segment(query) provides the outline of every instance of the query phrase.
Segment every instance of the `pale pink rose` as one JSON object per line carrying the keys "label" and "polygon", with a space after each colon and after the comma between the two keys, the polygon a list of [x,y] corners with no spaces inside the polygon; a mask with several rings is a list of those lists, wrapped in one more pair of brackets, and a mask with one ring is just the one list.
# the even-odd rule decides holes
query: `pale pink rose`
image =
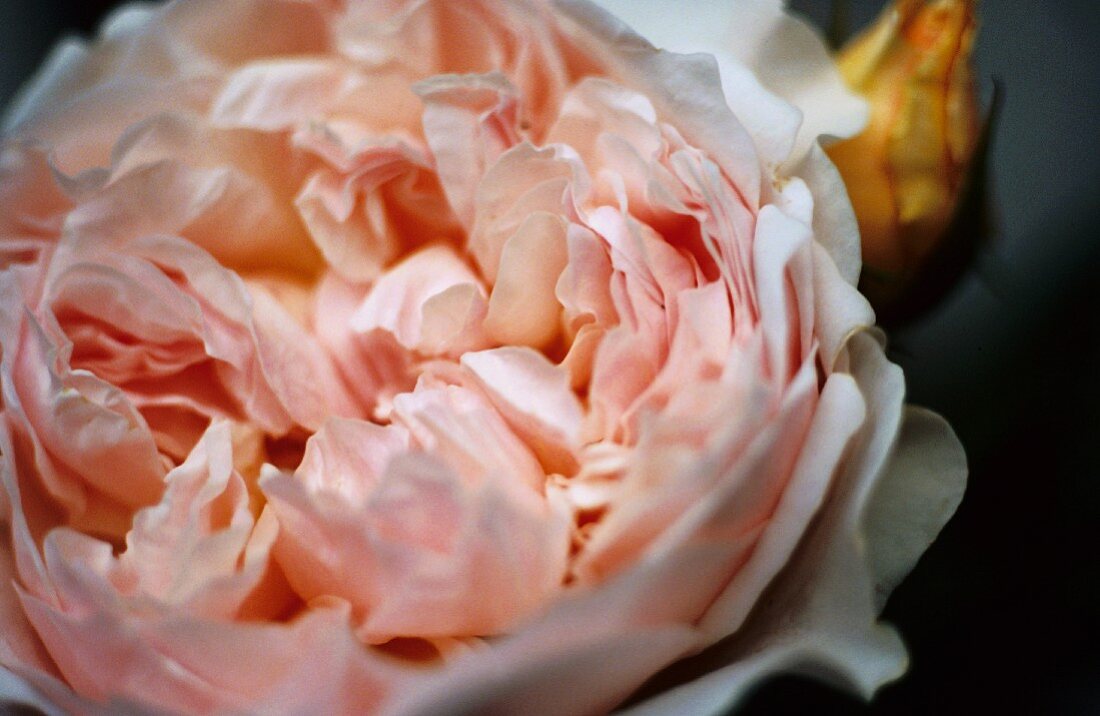
{"label": "pale pink rose", "polygon": [[2,396],[0,527],[0,664],[11,698],[74,713],[598,713],[629,702],[636,713],[714,713],[737,701],[760,678],[785,669],[815,670],[866,694],[905,671],[903,644],[877,617],[886,598],[955,509],[965,478],[965,457],[940,418],[904,405],[901,371],[886,360],[869,306],[854,288],[859,271],[858,233],[843,185],[816,140],[857,130],[864,107],[846,92],[817,37],[774,2],[740,3],[740,51],[715,58],[659,51],[616,19],[583,0],[183,0],[117,12],[94,45],[64,44],[9,114],[0,155],[0,385]]}

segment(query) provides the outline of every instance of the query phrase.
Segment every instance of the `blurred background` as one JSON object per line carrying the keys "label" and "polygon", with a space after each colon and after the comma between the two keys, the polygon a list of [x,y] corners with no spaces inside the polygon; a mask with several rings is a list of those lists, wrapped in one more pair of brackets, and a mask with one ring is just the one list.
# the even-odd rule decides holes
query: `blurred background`
{"label": "blurred background", "polygon": [[[898,626],[911,649],[911,671],[903,680],[882,690],[870,706],[806,679],[785,676],[767,683],[752,696],[740,713],[895,714],[1015,713],[1100,714],[1100,512],[1100,40],[1100,8],[1095,0],[988,0],[982,4],[982,27],[977,44],[978,74],[988,97],[995,77],[1005,92],[990,159],[997,231],[965,278],[929,317],[891,334],[891,356],[905,368],[911,401],[945,414],[966,446],[971,466],[969,488],[960,510],[886,608],[884,618]],[[88,36],[115,3],[103,0],[0,0],[0,105],[4,104],[66,33]],[[825,28],[831,11],[828,0],[788,0],[792,7]],[[876,15],[882,0],[852,0],[851,26],[862,27]]]}

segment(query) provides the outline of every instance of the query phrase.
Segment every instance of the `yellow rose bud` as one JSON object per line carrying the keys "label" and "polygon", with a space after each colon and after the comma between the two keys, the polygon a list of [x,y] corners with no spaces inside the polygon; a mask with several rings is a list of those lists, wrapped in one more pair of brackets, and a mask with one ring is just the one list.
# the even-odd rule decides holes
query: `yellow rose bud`
{"label": "yellow rose bud", "polygon": [[953,218],[979,134],[979,119],[970,59],[976,30],[975,0],[896,0],[873,25],[842,48],[838,61],[842,73],[853,89],[869,100],[871,111],[868,127],[858,136],[830,147],[829,153],[845,179],[861,228],[865,268],[863,289],[880,308],[898,298],[933,251]]}

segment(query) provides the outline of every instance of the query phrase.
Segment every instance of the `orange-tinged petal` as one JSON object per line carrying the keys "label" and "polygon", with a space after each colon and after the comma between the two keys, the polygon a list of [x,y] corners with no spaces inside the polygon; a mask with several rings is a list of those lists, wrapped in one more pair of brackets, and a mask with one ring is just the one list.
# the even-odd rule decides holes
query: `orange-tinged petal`
{"label": "orange-tinged petal", "polygon": [[886,304],[899,295],[937,246],[954,215],[978,136],[978,119],[971,59],[977,25],[974,0],[903,0],[887,7],[877,22],[843,49],[838,61],[842,72],[852,87],[867,98],[871,106],[870,124],[861,134],[828,149],[846,182],[861,229],[867,289],[875,301]]}

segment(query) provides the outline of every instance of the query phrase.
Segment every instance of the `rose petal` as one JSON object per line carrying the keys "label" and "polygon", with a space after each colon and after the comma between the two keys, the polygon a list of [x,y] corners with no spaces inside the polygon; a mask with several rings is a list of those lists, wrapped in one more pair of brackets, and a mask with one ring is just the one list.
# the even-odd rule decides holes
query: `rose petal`
{"label": "rose petal", "polygon": [[[351,318],[351,328],[364,333],[377,329],[388,331],[404,346],[411,350],[423,350],[429,348],[448,348],[447,344],[462,340],[466,344],[477,344],[483,341],[478,334],[480,326],[470,324],[466,312],[452,313],[437,299],[450,289],[459,286],[471,286],[484,301],[479,279],[451,248],[443,246],[432,246],[411,255],[377,281],[362,304]],[[452,331],[441,331],[442,320],[448,316],[454,316]],[[427,319],[431,333],[430,341],[425,342],[424,324]],[[440,333],[451,335],[447,340],[440,341]],[[470,333],[461,337],[464,329]],[[450,294],[452,299],[460,297]]]}
{"label": "rose petal", "polygon": [[482,274],[491,283],[496,281],[505,242],[513,236],[532,213],[542,211],[557,215],[567,208],[570,187],[575,183],[577,167],[565,155],[562,148],[536,149],[528,143],[521,143],[504,153],[486,174],[478,188],[474,226],[469,238],[468,249],[475,259]]}
{"label": "rose petal", "polygon": [[615,78],[649,98],[660,117],[674,119],[674,124],[691,144],[701,149],[726,172],[751,208],[758,206],[761,189],[760,164],[752,138],[738,122],[725,102],[721,81],[714,58],[703,55],[679,55],[658,50],[611,14],[584,0],[554,0],[554,5],[575,28],[573,33],[579,45],[601,61]]}
{"label": "rose petal", "polygon": [[890,593],[911,570],[959,505],[965,487],[968,468],[965,454],[955,434],[941,417],[929,411],[906,406],[901,429],[890,462],[867,504],[864,526],[879,611],[883,608]]}
{"label": "rose petal", "polygon": [[474,374],[478,383],[529,447],[544,460],[549,470],[569,473],[573,471],[580,444],[583,410],[576,396],[569,387],[568,376],[539,353],[529,349],[508,347],[485,351],[465,353],[460,363]]}
{"label": "rose petal", "polygon": [[345,93],[353,89],[357,77],[339,62],[323,59],[280,59],[250,63],[230,75],[210,111],[210,118],[215,127],[243,127],[265,131],[281,130],[293,127],[323,113]]}
{"label": "rose petal", "polygon": [[[769,588],[769,598],[758,604],[734,640],[728,640],[661,676],[664,685],[675,687],[653,701],[653,709],[641,713],[661,713],[660,709],[678,710],[704,700],[726,710],[739,701],[762,678],[777,670],[809,668],[834,675],[833,679],[869,697],[879,686],[900,676],[906,665],[905,649],[894,630],[877,622],[878,610],[874,576],[864,554],[864,517],[869,502],[884,474],[901,415],[904,386],[899,368],[887,362],[880,346],[867,334],[857,334],[850,339],[844,359],[866,400],[867,416],[848,453],[854,457],[846,461],[817,517],[791,559]],[[930,432],[945,450],[941,454],[953,463],[958,454],[953,438],[937,429]],[[949,478],[942,483],[947,499],[940,504],[949,505],[957,489],[956,480]],[[926,532],[919,530],[907,534],[925,540]],[[897,554],[911,554],[906,547]]]}
{"label": "rose petal", "polygon": [[520,141],[516,90],[503,74],[496,72],[483,75],[443,75],[430,78],[417,84],[414,89],[425,104],[423,117],[424,131],[434,156],[441,183],[456,214],[465,226],[471,227],[474,221],[476,188],[487,170],[501,154]]}
{"label": "rose petal", "polygon": [[567,263],[566,224],[559,216],[545,212],[532,212],[503,245],[496,281],[490,296],[483,328],[496,343],[508,345],[521,345],[539,348],[549,343],[559,332],[561,307],[556,298],[555,289],[560,276]]}

